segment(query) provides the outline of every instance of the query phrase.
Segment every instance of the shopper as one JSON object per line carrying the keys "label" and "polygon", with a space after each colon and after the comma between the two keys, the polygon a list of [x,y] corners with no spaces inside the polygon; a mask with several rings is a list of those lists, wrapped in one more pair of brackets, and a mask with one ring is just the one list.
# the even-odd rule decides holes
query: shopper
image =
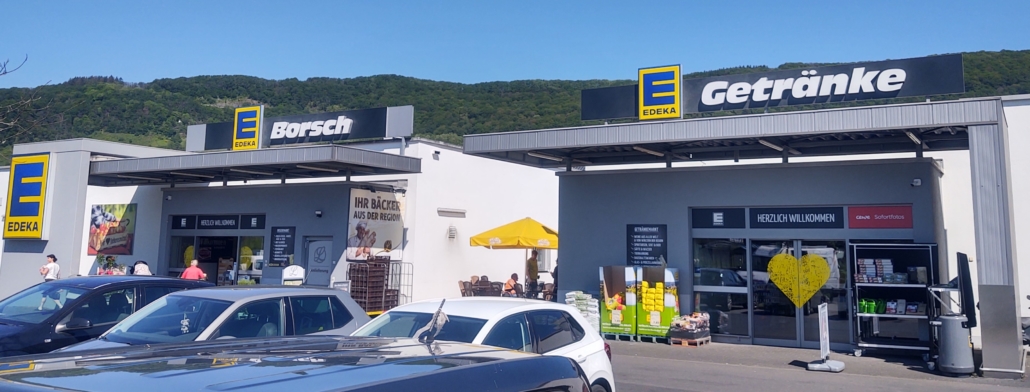
{"label": "shopper", "polygon": [[535,297],[538,292],[537,284],[539,277],[538,251],[534,249],[531,253],[531,257],[526,262],[526,275],[527,285],[526,289],[529,293],[529,297]]}
{"label": "shopper", "polygon": [[517,291],[516,287],[518,283],[518,277],[517,273],[513,273],[510,279],[505,282],[504,287],[502,291],[502,296],[507,297],[513,297],[517,296]]}
{"label": "shopper", "polygon": [[558,302],[557,298],[558,288],[558,282],[557,273],[558,269],[557,264],[557,260],[555,260],[556,263],[554,268],[551,273],[553,281],[551,293],[551,302]]}
{"label": "shopper", "polygon": [[133,267],[133,275],[153,275],[149,268],[148,264],[142,260],[138,260]]}
{"label": "shopper", "polygon": [[202,271],[198,266],[199,262],[195,259],[191,261],[191,266],[185,270],[183,272],[180,276],[180,278],[190,280],[207,280],[207,274]]}
{"label": "shopper", "polygon": [[44,277],[44,281],[47,282],[54,280],[60,279],[60,266],[56,263],[57,259],[55,255],[51,254],[47,256],[47,263],[39,269],[40,274]]}

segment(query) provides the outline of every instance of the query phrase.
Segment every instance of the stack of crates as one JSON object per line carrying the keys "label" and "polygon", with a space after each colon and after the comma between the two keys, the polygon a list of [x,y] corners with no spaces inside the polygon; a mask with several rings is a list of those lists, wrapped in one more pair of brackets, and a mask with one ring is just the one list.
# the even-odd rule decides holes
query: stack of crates
{"label": "stack of crates", "polygon": [[371,261],[363,263],[348,263],[348,275],[350,282],[350,295],[366,312],[383,312],[399,305],[399,290],[390,288],[389,281],[391,270],[391,262],[375,262]]}

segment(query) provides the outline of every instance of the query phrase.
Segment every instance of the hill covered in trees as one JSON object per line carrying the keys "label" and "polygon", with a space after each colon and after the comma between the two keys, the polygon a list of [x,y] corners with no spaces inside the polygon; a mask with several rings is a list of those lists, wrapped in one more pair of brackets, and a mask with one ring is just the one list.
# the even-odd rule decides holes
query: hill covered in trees
{"label": "hill covered in trees", "polygon": [[[205,76],[157,80],[147,83],[127,83],[116,77],[77,77],[63,83],[30,89],[18,88],[0,89],[0,163],[9,161],[11,146],[16,143],[84,137],[175,149],[184,149],[186,127],[192,124],[230,121],[234,107],[256,104],[266,104],[266,116],[275,116],[389,106],[411,105],[415,107],[415,135],[457,144],[465,134],[575,126],[591,124],[580,120],[580,89],[633,84],[635,80],[532,80],[467,84],[432,81],[394,75],[379,75],[346,79],[324,78],[270,80],[246,76]],[[933,98],[944,99],[1030,93],[1030,55],[1029,51],[976,52],[964,54],[966,94]],[[825,64],[787,63],[774,68],[763,66],[747,66],[687,74],[684,78],[692,78],[816,66]],[[865,105],[892,102],[922,101],[921,96],[904,100],[839,103],[819,106]],[[32,98],[29,108],[3,111],[27,97]],[[4,120],[18,120],[19,127],[3,128]],[[706,116],[748,113],[737,111],[700,114]],[[775,111],[806,109],[810,107],[771,108]]]}

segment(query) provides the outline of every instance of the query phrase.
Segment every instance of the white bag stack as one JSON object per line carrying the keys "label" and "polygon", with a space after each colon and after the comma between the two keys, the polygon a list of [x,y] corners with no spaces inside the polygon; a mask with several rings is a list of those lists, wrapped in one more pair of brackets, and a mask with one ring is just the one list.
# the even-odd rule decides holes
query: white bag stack
{"label": "white bag stack", "polygon": [[574,291],[566,293],[565,303],[575,307],[583,317],[587,319],[590,324],[590,327],[598,331],[600,330],[600,315],[599,300],[592,297],[592,295],[584,293],[580,291]]}

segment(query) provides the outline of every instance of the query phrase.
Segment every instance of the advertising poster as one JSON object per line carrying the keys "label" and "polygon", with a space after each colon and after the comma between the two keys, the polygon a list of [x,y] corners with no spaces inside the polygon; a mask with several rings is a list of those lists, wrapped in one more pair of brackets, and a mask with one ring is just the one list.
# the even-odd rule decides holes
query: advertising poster
{"label": "advertising poster", "polygon": [[632,335],[636,334],[637,298],[635,290],[636,278],[634,267],[616,266],[605,266],[600,268],[600,276],[601,292],[603,302],[600,308],[601,332],[609,334]]}
{"label": "advertising poster", "polygon": [[116,204],[114,205],[93,205],[91,211],[88,244],[88,255],[102,254],[107,255],[132,255],[133,251],[137,204]]}
{"label": "advertising poster", "polygon": [[637,334],[644,336],[666,337],[673,320],[680,315],[679,310],[677,286],[679,278],[678,269],[658,267],[636,267],[636,272],[638,292],[636,296],[637,304],[636,308]]}
{"label": "advertising poster", "polygon": [[363,189],[352,188],[350,196],[350,207],[348,223],[348,236],[345,257],[349,261],[386,260],[402,260],[404,225],[403,221],[404,211],[404,195],[391,192],[375,192]]}

